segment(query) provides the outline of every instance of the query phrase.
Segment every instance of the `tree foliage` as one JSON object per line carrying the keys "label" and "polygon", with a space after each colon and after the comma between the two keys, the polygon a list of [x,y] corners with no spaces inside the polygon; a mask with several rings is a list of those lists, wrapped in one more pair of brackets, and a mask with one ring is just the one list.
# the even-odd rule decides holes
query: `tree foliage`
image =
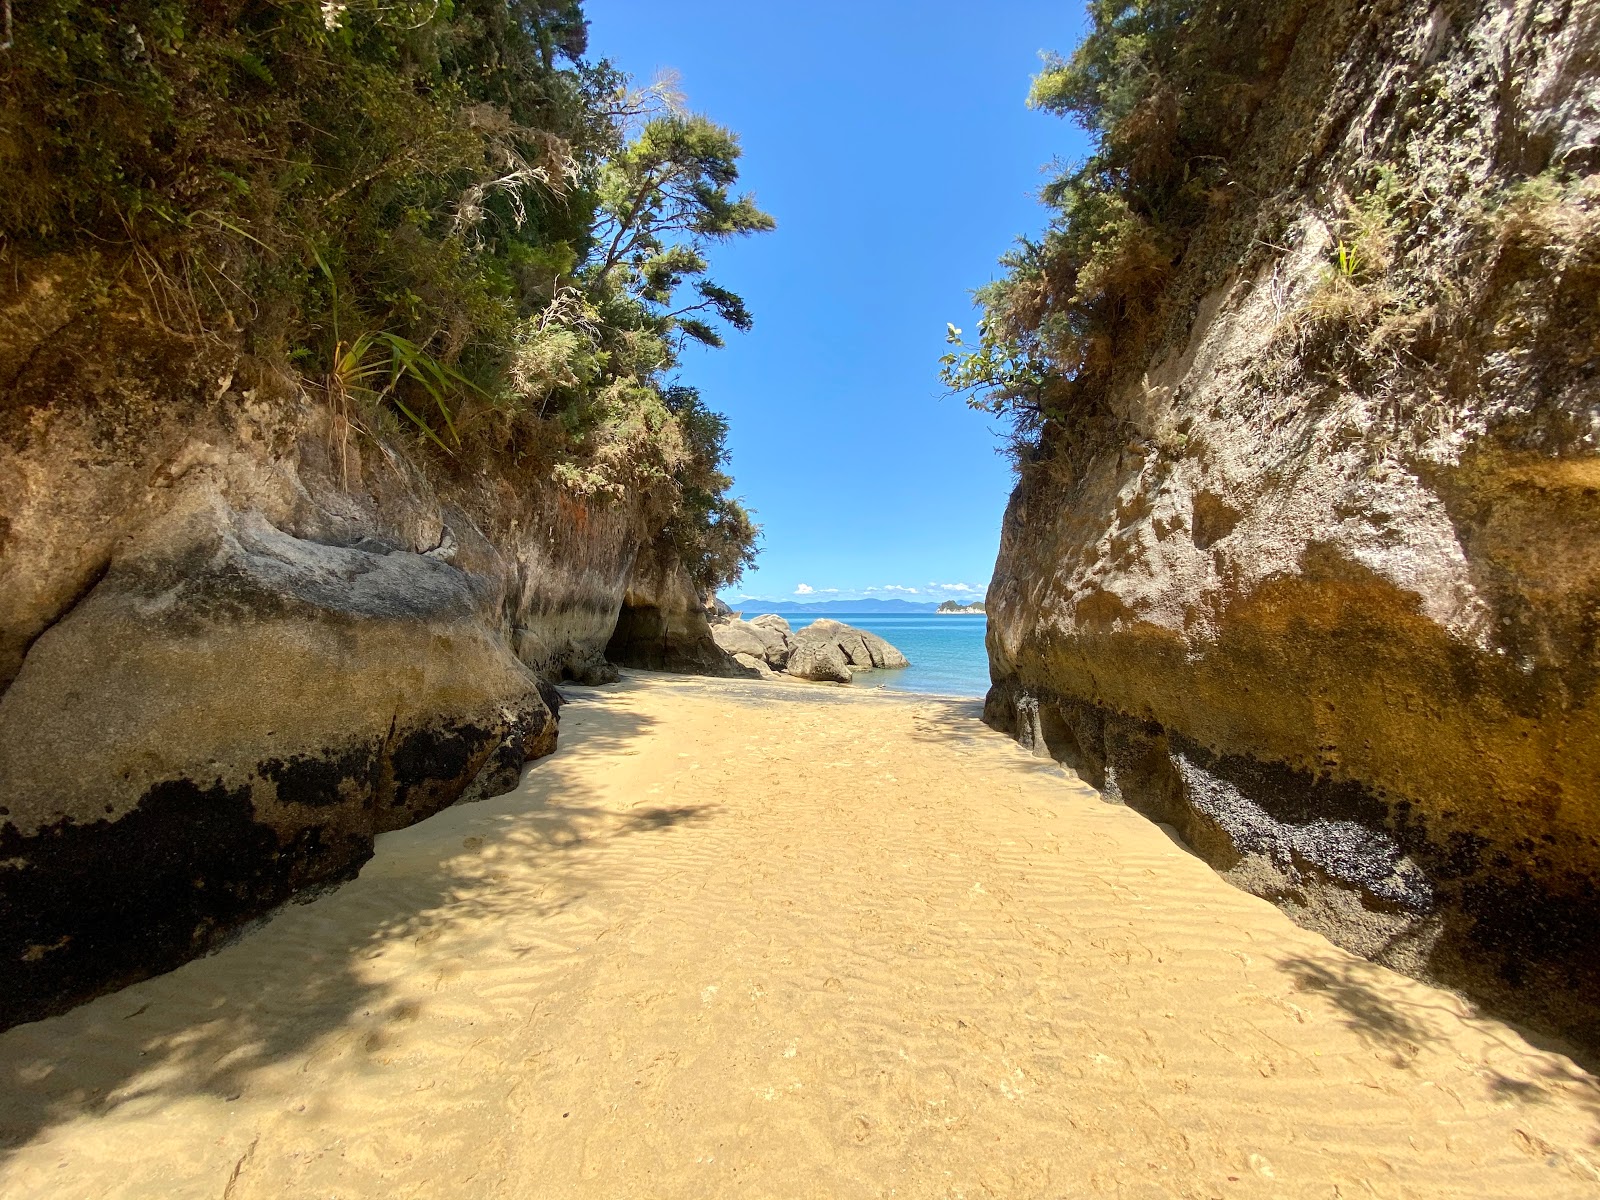
{"label": "tree foliage", "polygon": [[0,250],[13,272],[60,254],[97,263],[104,286],[180,337],[237,340],[250,354],[291,365],[315,388],[368,399],[390,435],[408,428],[443,470],[475,454],[493,456],[598,495],[650,488],[664,520],[691,519],[744,540],[716,562],[742,564],[755,533],[698,496],[712,483],[725,510],[727,477],[716,475],[725,428],[665,399],[684,338],[719,345],[718,325],[747,330],[751,319],[741,299],[708,278],[711,244],[773,227],[749,196],[735,195],[739,142],[730,132],[635,89],[606,62],[587,59],[587,25],[577,0],[37,0],[16,10],[12,46],[0,55]]}

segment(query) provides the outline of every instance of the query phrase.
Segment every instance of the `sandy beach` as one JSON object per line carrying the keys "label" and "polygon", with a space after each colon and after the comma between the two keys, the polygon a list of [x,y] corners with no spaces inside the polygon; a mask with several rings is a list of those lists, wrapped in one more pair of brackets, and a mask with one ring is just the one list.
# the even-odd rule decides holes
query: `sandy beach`
{"label": "sandy beach", "polygon": [[215,955],[0,1038],[0,1193],[7,1197],[407,1198],[414,1197],[1555,1197],[1600,1195],[1600,1089],[1585,1071],[1456,998],[1355,958],[1225,883],[1160,829],[979,724],[976,704],[800,685],[634,675],[606,689],[573,689],[556,755],[529,768],[518,791],[385,836],[357,881],[283,910]]}

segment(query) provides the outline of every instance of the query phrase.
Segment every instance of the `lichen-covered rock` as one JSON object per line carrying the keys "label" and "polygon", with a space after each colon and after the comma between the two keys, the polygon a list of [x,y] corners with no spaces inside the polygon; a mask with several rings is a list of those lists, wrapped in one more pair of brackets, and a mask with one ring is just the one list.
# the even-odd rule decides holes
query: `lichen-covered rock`
{"label": "lichen-covered rock", "polygon": [[[1256,117],[1227,202],[1215,205],[1167,283],[1175,327],[1116,377],[1100,413],[1051,432],[1011,498],[989,602],[990,719],[1079,767],[1098,787],[1174,826],[1220,870],[1341,943],[1400,968],[1462,988],[1536,1022],[1600,1045],[1600,705],[1596,615],[1600,588],[1600,194],[1595,176],[1600,94],[1596,7],[1521,0],[1501,6],[1311,4]],[[1385,277],[1352,284],[1336,262],[1353,207],[1384,226]]]}
{"label": "lichen-covered rock", "polygon": [[792,643],[787,669],[788,675],[812,681],[850,683],[854,675],[841,648],[833,642],[817,639]]}

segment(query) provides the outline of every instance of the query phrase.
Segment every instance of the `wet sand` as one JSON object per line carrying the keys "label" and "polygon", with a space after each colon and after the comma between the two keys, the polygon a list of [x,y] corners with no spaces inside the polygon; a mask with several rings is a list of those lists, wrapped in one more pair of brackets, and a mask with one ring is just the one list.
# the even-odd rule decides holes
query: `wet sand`
{"label": "wet sand", "polygon": [[976,705],[806,686],[636,676],[605,690],[575,690],[557,755],[531,767],[518,791],[385,836],[357,882],[277,915],[221,952],[53,1019],[0,1034],[0,1195],[7,1197],[379,1197],[1555,1197],[1600,1195],[1600,1090],[1588,1074],[1451,996],[1352,957],[1227,884],[1157,828],[978,724]]}

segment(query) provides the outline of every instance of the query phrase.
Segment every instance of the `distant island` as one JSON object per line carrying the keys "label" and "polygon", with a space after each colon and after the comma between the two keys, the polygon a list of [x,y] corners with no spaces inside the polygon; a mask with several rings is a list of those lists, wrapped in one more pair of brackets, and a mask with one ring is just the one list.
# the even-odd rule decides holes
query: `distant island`
{"label": "distant island", "polygon": [[983,601],[976,601],[966,604],[950,600],[939,604],[936,611],[941,614],[985,614],[985,609]]}

